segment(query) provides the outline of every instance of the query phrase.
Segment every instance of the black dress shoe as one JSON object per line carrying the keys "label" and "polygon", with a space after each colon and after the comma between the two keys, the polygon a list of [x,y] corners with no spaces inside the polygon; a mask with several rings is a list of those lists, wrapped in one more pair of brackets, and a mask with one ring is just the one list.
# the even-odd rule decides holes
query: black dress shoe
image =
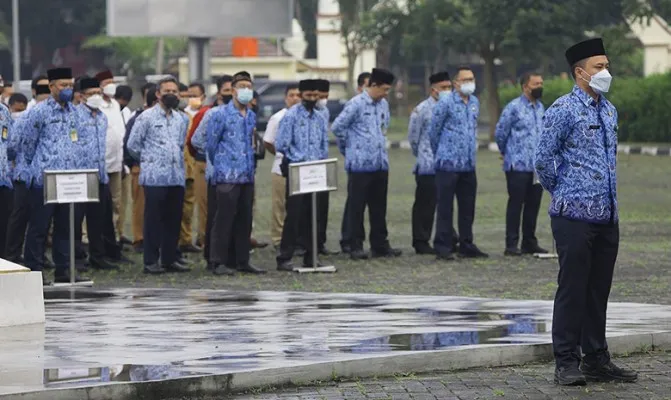
{"label": "black dress shoe", "polygon": [[277,269],[278,271],[291,272],[293,272],[295,267],[295,265],[289,260],[279,263],[278,262]]}
{"label": "black dress shoe", "polygon": [[359,250],[352,250],[350,253],[350,258],[353,260],[366,260],[369,258],[369,254],[360,248]]}
{"label": "black dress shoe", "polygon": [[124,245],[128,244],[132,244],[132,241],[126,237],[125,236],[121,236],[119,242],[120,244]]}
{"label": "black dress shoe", "polygon": [[114,264],[115,263],[127,264],[131,264],[135,263],[133,261],[122,254],[119,254],[114,256],[108,257],[106,257],[107,260]]}
{"label": "black dress shoe", "polygon": [[202,251],[202,249],[193,245],[194,244],[188,244],[190,245],[185,245],[179,246],[179,250],[183,253],[198,253]]}
{"label": "black dress shoe", "polygon": [[414,246],[416,254],[421,255],[435,255],[436,253],[435,249],[430,246],[429,244],[425,243],[419,243]]}
{"label": "black dress shoe", "polygon": [[438,252],[436,256],[436,260],[441,261],[454,261],[455,259],[455,257],[453,253],[451,252],[446,253],[442,253]]}
{"label": "black dress shoe", "polygon": [[332,251],[325,247],[321,247],[318,252],[321,255],[328,256],[332,256],[340,254],[340,252],[338,251]]}
{"label": "black dress shoe", "polygon": [[379,250],[372,250],[372,257],[375,258],[391,258],[398,257],[402,255],[402,250],[390,247],[385,249]]}
{"label": "black dress shoe", "polygon": [[174,262],[174,263],[167,265],[162,266],[162,267],[166,272],[185,273],[189,272],[192,270],[190,268],[178,262]]}
{"label": "black dress shoe", "polygon": [[545,254],[549,253],[548,250],[542,248],[537,245],[534,246],[523,246],[521,250],[522,255],[523,254]]}
{"label": "black dress shoe", "polygon": [[258,274],[265,274],[268,272],[264,270],[256,267],[250,264],[246,264],[248,265],[239,266],[237,267],[237,271],[247,273],[260,275]]}
{"label": "black dress shoe", "polygon": [[460,256],[466,258],[488,258],[489,256],[488,254],[481,251],[475,244],[473,244],[466,246],[460,246],[459,253]]}
{"label": "black dress shoe", "polygon": [[350,245],[341,245],[341,252],[344,254],[350,254],[352,250]]}
{"label": "black dress shoe", "polygon": [[90,262],[91,268],[98,270],[118,270],[120,267],[107,261],[103,259],[101,260],[91,259]]}
{"label": "black dress shoe", "polygon": [[220,265],[212,264],[213,266],[213,274],[219,276],[231,276],[235,274],[236,272],[235,270],[228,267],[224,265]]}
{"label": "black dress shoe", "polygon": [[586,379],[582,372],[578,368],[577,366],[569,366],[565,367],[559,367],[555,369],[554,380],[555,384],[563,386],[582,386],[586,385]]}
{"label": "black dress shoe", "polygon": [[522,253],[519,249],[515,248],[506,248],[504,252],[504,255],[507,256],[521,256],[522,254]]}
{"label": "black dress shoe", "polygon": [[146,274],[162,274],[166,272],[166,270],[159,265],[157,264],[152,264],[150,265],[145,265],[143,271]]}
{"label": "black dress shoe", "polygon": [[610,361],[602,366],[591,366],[583,362],[580,367],[580,369],[588,382],[635,382],[639,375],[634,371],[621,368],[617,366]]}
{"label": "black dress shoe", "polygon": [[[55,277],[55,283],[71,283],[70,275],[69,271],[68,273],[60,274],[56,274]],[[82,282],[86,282],[91,281],[91,279],[87,277],[81,276],[77,274],[75,274],[75,280],[73,280],[77,283]]]}

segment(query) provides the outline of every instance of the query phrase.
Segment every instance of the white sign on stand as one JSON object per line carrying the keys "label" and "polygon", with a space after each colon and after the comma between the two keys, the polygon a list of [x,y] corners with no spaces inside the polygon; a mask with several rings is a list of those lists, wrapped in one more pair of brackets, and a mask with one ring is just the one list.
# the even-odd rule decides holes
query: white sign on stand
{"label": "white sign on stand", "polygon": [[74,207],[76,203],[99,202],[99,171],[95,169],[85,170],[50,170],[44,171],[44,204],[69,204],[69,220],[70,274],[71,283],[67,284],[54,284],[54,286],[92,286],[94,281],[79,282],[75,282],[76,273],[75,268],[75,211]]}
{"label": "white sign on stand", "polygon": [[320,272],[337,272],[335,266],[324,266],[318,267],[318,263],[317,256],[318,252],[317,243],[317,193],[337,190],[337,159],[328,159],[323,160],[289,164],[289,175],[288,173],[290,196],[311,194],[312,208],[312,214],[311,218],[312,228],[313,268],[295,268],[294,271],[299,273]]}

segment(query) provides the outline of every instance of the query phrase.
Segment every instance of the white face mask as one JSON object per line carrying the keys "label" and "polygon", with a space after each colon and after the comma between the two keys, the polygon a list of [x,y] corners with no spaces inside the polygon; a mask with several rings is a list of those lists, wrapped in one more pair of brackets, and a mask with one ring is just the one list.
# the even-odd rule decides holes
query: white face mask
{"label": "white face mask", "polygon": [[[595,74],[591,76],[591,80],[588,82],[590,87],[595,90],[596,94],[606,93],[608,92],[612,81],[612,77],[607,69],[604,69]],[[581,78],[586,81],[582,76]]]}
{"label": "white face mask", "polygon": [[328,100],[329,99],[321,99],[317,101],[317,107],[324,108],[327,106]]}
{"label": "white face mask", "polygon": [[21,112],[12,112],[11,115],[13,120],[17,120],[23,113],[23,111],[19,111]]}
{"label": "white face mask", "polygon": [[86,101],[86,105],[94,109],[99,109],[104,104],[104,100],[101,95],[96,94],[89,97]]}
{"label": "white face mask", "polygon": [[114,97],[116,93],[117,85],[113,83],[110,83],[103,88],[103,92],[106,96],[110,97]]}
{"label": "white face mask", "polygon": [[463,83],[460,88],[460,92],[466,96],[470,95],[474,93],[476,88],[475,82],[466,82],[468,83]]}

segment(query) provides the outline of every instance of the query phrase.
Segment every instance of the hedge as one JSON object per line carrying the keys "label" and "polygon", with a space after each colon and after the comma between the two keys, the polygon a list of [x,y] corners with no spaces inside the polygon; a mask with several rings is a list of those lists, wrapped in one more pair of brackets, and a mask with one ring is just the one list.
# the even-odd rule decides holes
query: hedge
{"label": "hedge", "polygon": [[[617,107],[619,117],[619,129],[618,133],[620,142],[671,142],[671,72],[664,74],[653,75],[645,78],[620,78],[614,77],[611,88],[606,97]],[[573,81],[559,78],[546,79],[544,85],[543,103],[547,108],[559,97],[569,92],[573,85]],[[499,88],[499,95],[502,106],[521,94],[519,86],[506,86]]]}

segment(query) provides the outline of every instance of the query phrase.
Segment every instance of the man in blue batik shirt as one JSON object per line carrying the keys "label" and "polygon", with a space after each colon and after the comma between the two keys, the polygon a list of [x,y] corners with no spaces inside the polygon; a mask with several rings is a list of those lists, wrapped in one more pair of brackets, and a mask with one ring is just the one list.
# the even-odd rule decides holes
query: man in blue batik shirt
{"label": "man in blue batik shirt", "polygon": [[[44,248],[51,220],[53,216],[53,244],[52,253],[55,266],[55,281],[59,283],[70,283],[69,258],[69,208],[67,204],[44,204],[43,185],[43,175],[45,170],[76,170],[80,145],[79,140],[77,111],[71,102],[73,95],[73,80],[71,68],[56,68],[48,71],[49,86],[51,91],[51,97],[33,107],[23,122],[18,152],[24,157],[28,168],[31,212],[24,253],[25,265],[35,271],[42,271],[44,267]],[[88,281],[88,278],[75,276],[75,281]]]}
{"label": "man in blue batik shirt", "polygon": [[368,254],[363,249],[363,224],[365,207],[369,206],[370,224],[370,243],[373,257],[397,257],[402,254],[401,250],[392,248],[389,243],[386,219],[389,162],[386,146],[386,134],[390,119],[389,106],[385,98],[388,94],[395,76],[387,70],[374,68],[372,72],[369,87],[349,102],[333,123],[332,130],[340,142],[345,144],[345,169],[349,173],[348,190],[349,216],[352,235],[350,257],[356,260],[368,258]]}
{"label": "man in blue batik shirt", "polygon": [[[507,205],[506,218],[506,233],[504,254],[510,256],[518,256],[524,254],[547,253],[545,249],[539,247],[535,234],[536,224],[542,196],[542,188],[534,176],[534,156],[541,130],[544,107],[540,101],[543,91],[543,79],[539,73],[525,73],[521,78],[522,95],[512,101],[504,108],[496,126],[495,139],[504,161],[503,168],[505,172],[509,197]],[[522,250],[518,249],[520,220],[523,216],[522,227]]]}
{"label": "man in blue batik shirt", "polygon": [[177,81],[172,76],[161,80],[157,86],[157,97],[160,103],[138,115],[127,142],[127,151],[140,162],[140,171],[139,182],[144,188],[145,199],[144,222],[144,272],[150,274],[158,274],[166,272],[189,272],[189,267],[180,262],[177,250],[181,225],[185,180],[186,182],[183,152],[189,120],[187,115],[178,110],[179,104],[179,89]]}
{"label": "man in blue batik shirt", "polygon": [[[290,108],[280,122],[278,135],[275,144],[277,151],[284,155],[281,167],[283,175],[287,177],[289,164],[293,163],[322,160],[328,158],[328,136],[326,119],[316,109],[318,98],[318,82],[314,80],[303,80],[298,83],[302,102]],[[318,267],[313,262],[313,252],[320,250],[311,248],[311,240],[314,227],[311,222],[312,208],[312,194],[290,196],[289,183],[287,179],[286,213],[279,253],[277,257],[277,269],[283,271],[292,271],[294,267],[291,260],[300,236],[308,242],[302,266],[307,268]],[[322,215],[317,212],[318,226]],[[324,197],[317,199],[319,210],[319,203]]]}
{"label": "man in blue batik shirt", "polygon": [[458,207],[459,253],[462,257],[489,257],[474,244],[472,227],[475,215],[475,205],[477,188],[476,167],[477,137],[477,121],[479,114],[479,101],[473,94],[475,90],[475,78],[472,69],[462,67],[458,71],[454,81],[455,91],[439,100],[434,107],[429,129],[429,137],[435,161],[437,197],[437,219],[434,246],[438,260],[453,260],[455,250],[453,242],[453,203],[456,194]]}
{"label": "man in blue batik shirt", "polygon": [[248,106],[253,97],[253,83],[249,73],[242,71],[234,75],[232,84],[233,90],[233,100],[226,105],[217,107],[208,111],[192,139],[192,144],[197,150],[206,154],[209,183],[216,186],[216,209],[210,233],[209,261],[215,275],[231,275],[236,271],[262,275],[266,271],[253,266],[249,262],[255,167],[256,163],[253,145],[256,115]]}
{"label": "man in blue batik shirt", "polygon": [[[435,250],[429,244],[433,228],[436,205],[436,194],[434,158],[429,139],[428,132],[433,110],[439,98],[447,96],[451,93],[452,85],[448,72],[439,72],[428,77],[431,85],[431,95],[414,109],[410,118],[408,130],[408,138],[413,154],[417,160],[413,171],[415,175],[416,183],[415,199],[412,210],[412,244],[418,254],[435,254]],[[455,249],[458,244],[458,235],[452,227]]]}
{"label": "man in blue batik shirt", "polygon": [[6,258],[6,253],[5,248],[7,234],[13,235],[14,233],[7,230],[8,223],[12,208],[13,199],[12,182],[10,163],[8,156],[8,149],[10,153],[14,150],[10,148],[10,136],[15,134],[13,127],[13,120],[8,108],[4,104],[0,104],[0,130],[1,134],[0,139],[0,231],[0,258]]}
{"label": "man in blue batik shirt", "polygon": [[616,366],[611,361],[606,338],[606,311],[619,244],[618,206],[616,193],[617,111],[603,94],[608,92],[612,78],[608,70],[609,62],[601,39],[597,38],[581,42],[568,49],[565,54],[576,84],[571,92],[557,99],[545,113],[542,133],[536,153],[535,168],[542,186],[551,194],[550,214],[553,233],[556,242],[560,268],[554,305],[552,328],[553,351],[556,363],[555,382],[561,385],[583,385],[588,381],[607,381],[630,382],[637,380],[637,373]]}

